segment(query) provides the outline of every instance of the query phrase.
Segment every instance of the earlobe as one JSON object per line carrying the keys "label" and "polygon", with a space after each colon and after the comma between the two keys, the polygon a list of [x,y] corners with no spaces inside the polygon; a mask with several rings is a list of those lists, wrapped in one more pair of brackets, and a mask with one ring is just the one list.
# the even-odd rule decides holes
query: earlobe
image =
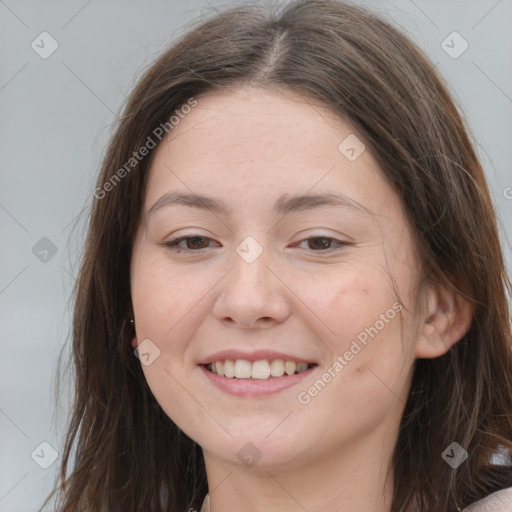
{"label": "earlobe", "polygon": [[427,303],[426,312],[420,322],[415,354],[417,358],[435,358],[444,354],[467,333],[470,327],[473,314],[473,307],[470,302],[452,288],[437,284],[432,284],[428,290],[426,299]]}

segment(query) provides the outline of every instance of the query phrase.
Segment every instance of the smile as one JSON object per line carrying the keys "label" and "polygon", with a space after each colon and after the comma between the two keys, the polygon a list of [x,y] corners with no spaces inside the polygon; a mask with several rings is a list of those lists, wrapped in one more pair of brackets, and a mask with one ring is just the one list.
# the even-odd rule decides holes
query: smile
{"label": "smile", "polygon": [[258,360],[253,362],[242,359],[231,360],[227,359],[213,362],[206,365],[207,370],[222,377],[233,379],[244,379],[267,380],[284,376],[285,374],[288,376],[301,373],[311,368],[314,364],[305,362],[285,361],[281,359],[265,360],[267,359]]}
{"label": "smile", "polygon": [[318,364],[301,361],[293,361],[275,358],[277,359],[259,359],[252,361],[245,359],[219,359],[209,363],[200,364],[199,367],[210,383],[225,393],[238,397],[254,398],[263,397],[274,394],[298,384],[318,368]]}

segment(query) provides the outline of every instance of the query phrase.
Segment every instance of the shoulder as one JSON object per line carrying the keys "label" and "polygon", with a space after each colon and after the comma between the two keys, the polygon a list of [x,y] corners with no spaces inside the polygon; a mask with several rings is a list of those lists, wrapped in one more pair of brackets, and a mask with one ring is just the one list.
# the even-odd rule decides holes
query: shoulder
{"label": "shoulder", "polygon": [[498,491],[475,503],[464,509],[463,512],[512,512],[512,487],[510,487],[505,489]]}

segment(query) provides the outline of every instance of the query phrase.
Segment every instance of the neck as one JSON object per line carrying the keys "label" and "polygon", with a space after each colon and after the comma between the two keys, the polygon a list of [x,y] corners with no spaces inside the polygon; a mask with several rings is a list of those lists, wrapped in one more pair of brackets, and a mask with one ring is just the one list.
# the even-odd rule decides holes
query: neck
{"label": "neck", "polygon": [[310,454],[302,460],[297,459],[282,466],[263,464],[263,458],[252,468],[232,464],[209,453],[204,453],[210,493],[211,512],[226,512],[234,510],[241,512],[258,512],[264,510],[268,512],[295,512],[303,510],[309,512],[352,512],[357,509],[367,512],[390,512],[393,493],[393,478],[392,469],[388,471],[395,439],[382,440],[382,433],[369,439],[365,437],[350,445],[331,450],[329,454],[322,453],[316,459],[312,459]]}

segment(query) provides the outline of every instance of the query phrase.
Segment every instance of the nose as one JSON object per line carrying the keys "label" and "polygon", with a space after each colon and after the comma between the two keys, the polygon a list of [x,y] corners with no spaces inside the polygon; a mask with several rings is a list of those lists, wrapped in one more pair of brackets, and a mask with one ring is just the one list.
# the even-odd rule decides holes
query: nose
{"label": "nose", "polygon": [[278,273],[268,266],[269,262],[265,251],[254,261],[249,263],[237,254],[233,254],[233,262],[234,266],[222,282],[222,286],[213,306],[213,313],[216,319],[225,324],[230,324],[249,329],[260,328],[269,328],[286,320],[290,315],[291,309],[289,301],[289,291],[283,281],[278,277]]}

